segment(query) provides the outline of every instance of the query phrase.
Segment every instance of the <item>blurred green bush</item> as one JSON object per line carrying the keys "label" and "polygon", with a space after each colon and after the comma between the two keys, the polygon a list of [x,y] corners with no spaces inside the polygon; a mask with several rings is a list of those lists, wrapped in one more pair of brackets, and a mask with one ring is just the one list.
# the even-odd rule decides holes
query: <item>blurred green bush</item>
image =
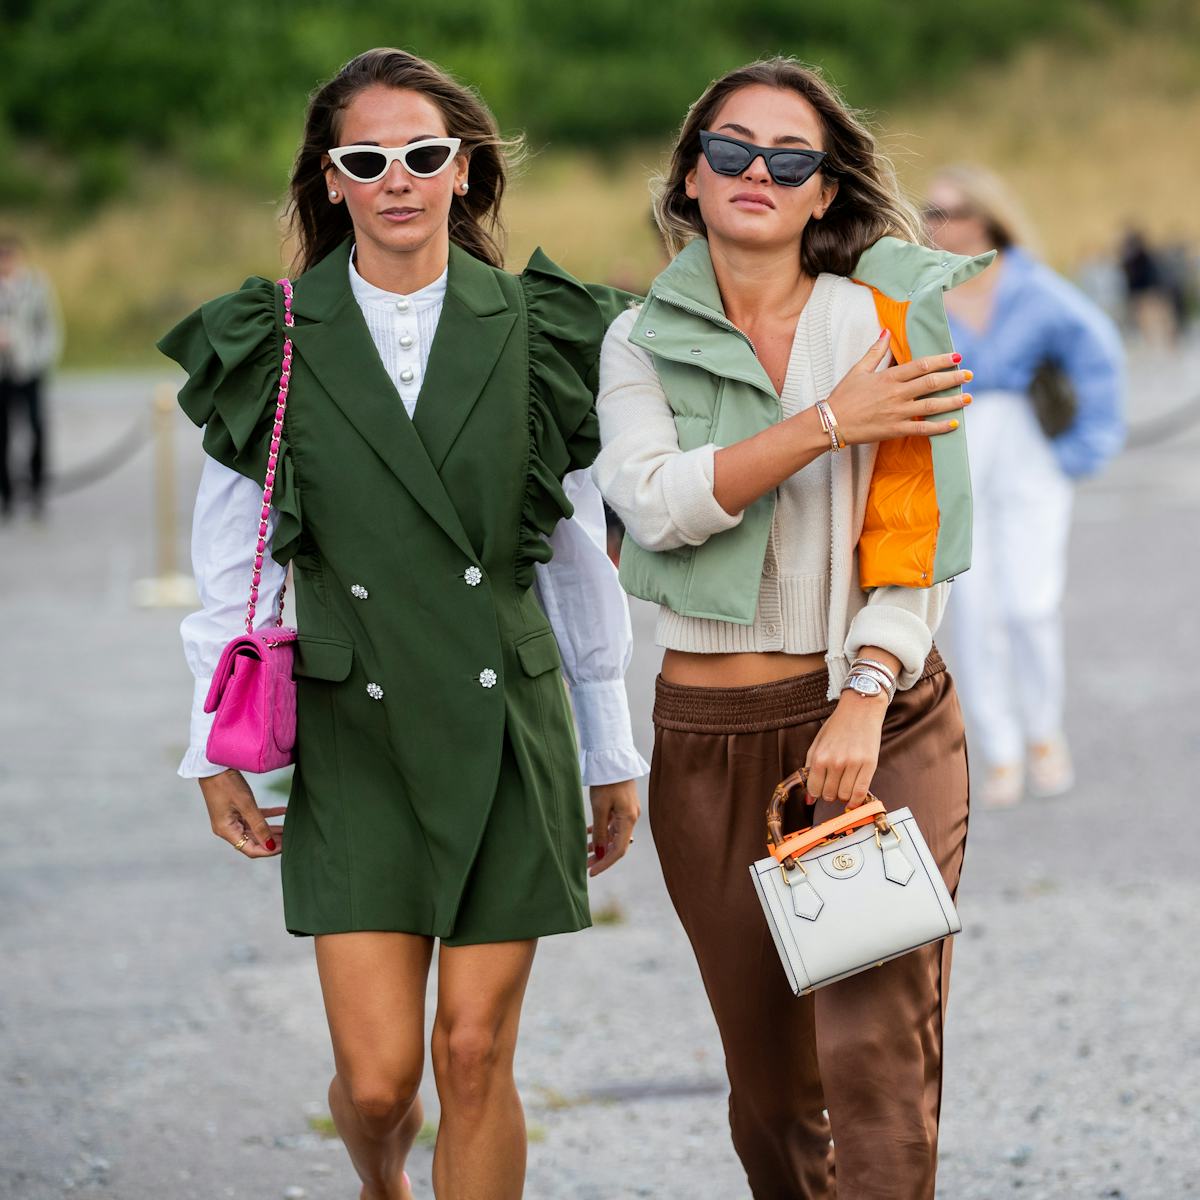
{"label": "blurred green bush", "polygon": [[0,6],[0,151],[7,161],[0,202],[11,206],[50,194],[94,204],[148,178],[164,155],[206,174],[279,185],[297,142],[307,93],[353,54],[374,45],[397,45],[432,58],[481,90],[506,130],[525,129],[535,143],[603,148],[668,134],[710,78],[742,62],[776,52],[820,63],[857,105],[880,105],[922,86],[942,91],[974,64],[1001,58],[1031,36],[1086,27],[1090,13],[1129,16],[1156,0],[721,0],[440,0],[424,7],[395,0],[350,0],[339,5],[303,0],[216,4],[198,0],[5,0]]}

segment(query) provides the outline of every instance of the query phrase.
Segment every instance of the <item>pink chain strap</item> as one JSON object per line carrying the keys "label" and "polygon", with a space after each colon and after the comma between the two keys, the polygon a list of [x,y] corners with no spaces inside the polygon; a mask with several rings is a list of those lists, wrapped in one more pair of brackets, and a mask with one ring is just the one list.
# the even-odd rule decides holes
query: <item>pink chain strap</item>
{"label": "pink chain strap", "polygon": [[[266,544],[267,526],[273,492],[278,455],[288,394],[292,356],[292,340],[285,336],[276,410],[269,453],[250,595],[245,623],[247,633],[252,633]],[[292,312],[292,286],[289,279],[283,278],[277,281],[283,291],[285,327],[291,328],[294,324]],[[286,583],[280,587],[279,610],[275,625],[282,626]]]}

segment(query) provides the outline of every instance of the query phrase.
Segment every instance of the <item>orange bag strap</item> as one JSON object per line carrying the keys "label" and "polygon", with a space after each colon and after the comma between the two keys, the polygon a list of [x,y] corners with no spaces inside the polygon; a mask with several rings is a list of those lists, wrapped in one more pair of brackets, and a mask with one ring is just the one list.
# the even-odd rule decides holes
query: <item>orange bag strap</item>
{"label": "orange bag strap", "polygon": [[807,785],[808,773],[805,768],[800,768],[777,785],[772,794],[767,813],[767,851],[789,871],[795,868],[799,857],[816,847],[872,823],[880,825],[883,832],[887,831],[886,810],[882,802],[870,792],[867,803],[813,827],[785,836],[782,831],[784,806],[793,788]]}

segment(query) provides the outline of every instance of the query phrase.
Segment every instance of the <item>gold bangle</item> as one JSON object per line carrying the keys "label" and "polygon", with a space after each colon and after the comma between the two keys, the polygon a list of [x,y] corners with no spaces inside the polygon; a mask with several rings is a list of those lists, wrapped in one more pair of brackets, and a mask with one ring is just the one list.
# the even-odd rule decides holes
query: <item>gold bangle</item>
{"label": "gold bangle", "polygon": [[831,444],[830,449],[835,453],[844,448],[847,444],[839,429],[836,419],[827,401],[817,401],[816,408],[823,428],[829,436]]}

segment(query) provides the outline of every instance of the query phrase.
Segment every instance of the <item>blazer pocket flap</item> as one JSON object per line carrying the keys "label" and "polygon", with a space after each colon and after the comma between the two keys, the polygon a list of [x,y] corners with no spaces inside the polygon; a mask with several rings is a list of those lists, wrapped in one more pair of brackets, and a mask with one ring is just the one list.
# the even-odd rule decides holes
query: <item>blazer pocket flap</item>
{"label": "blazer pocket flap", "polygon": [[544,630],[528,636],[516,643],[516,650],[523,670],[529,676],[536,676],[548,671],[562,668],[562,660],[557,642],[551,630]]}
{"label": "blazer pocket flap", "polygon": [[294,675],[336,682],[344,681],[350,673],[353,659],[353,647],[351,643],[338,640],[300,635],[295,644]]}

